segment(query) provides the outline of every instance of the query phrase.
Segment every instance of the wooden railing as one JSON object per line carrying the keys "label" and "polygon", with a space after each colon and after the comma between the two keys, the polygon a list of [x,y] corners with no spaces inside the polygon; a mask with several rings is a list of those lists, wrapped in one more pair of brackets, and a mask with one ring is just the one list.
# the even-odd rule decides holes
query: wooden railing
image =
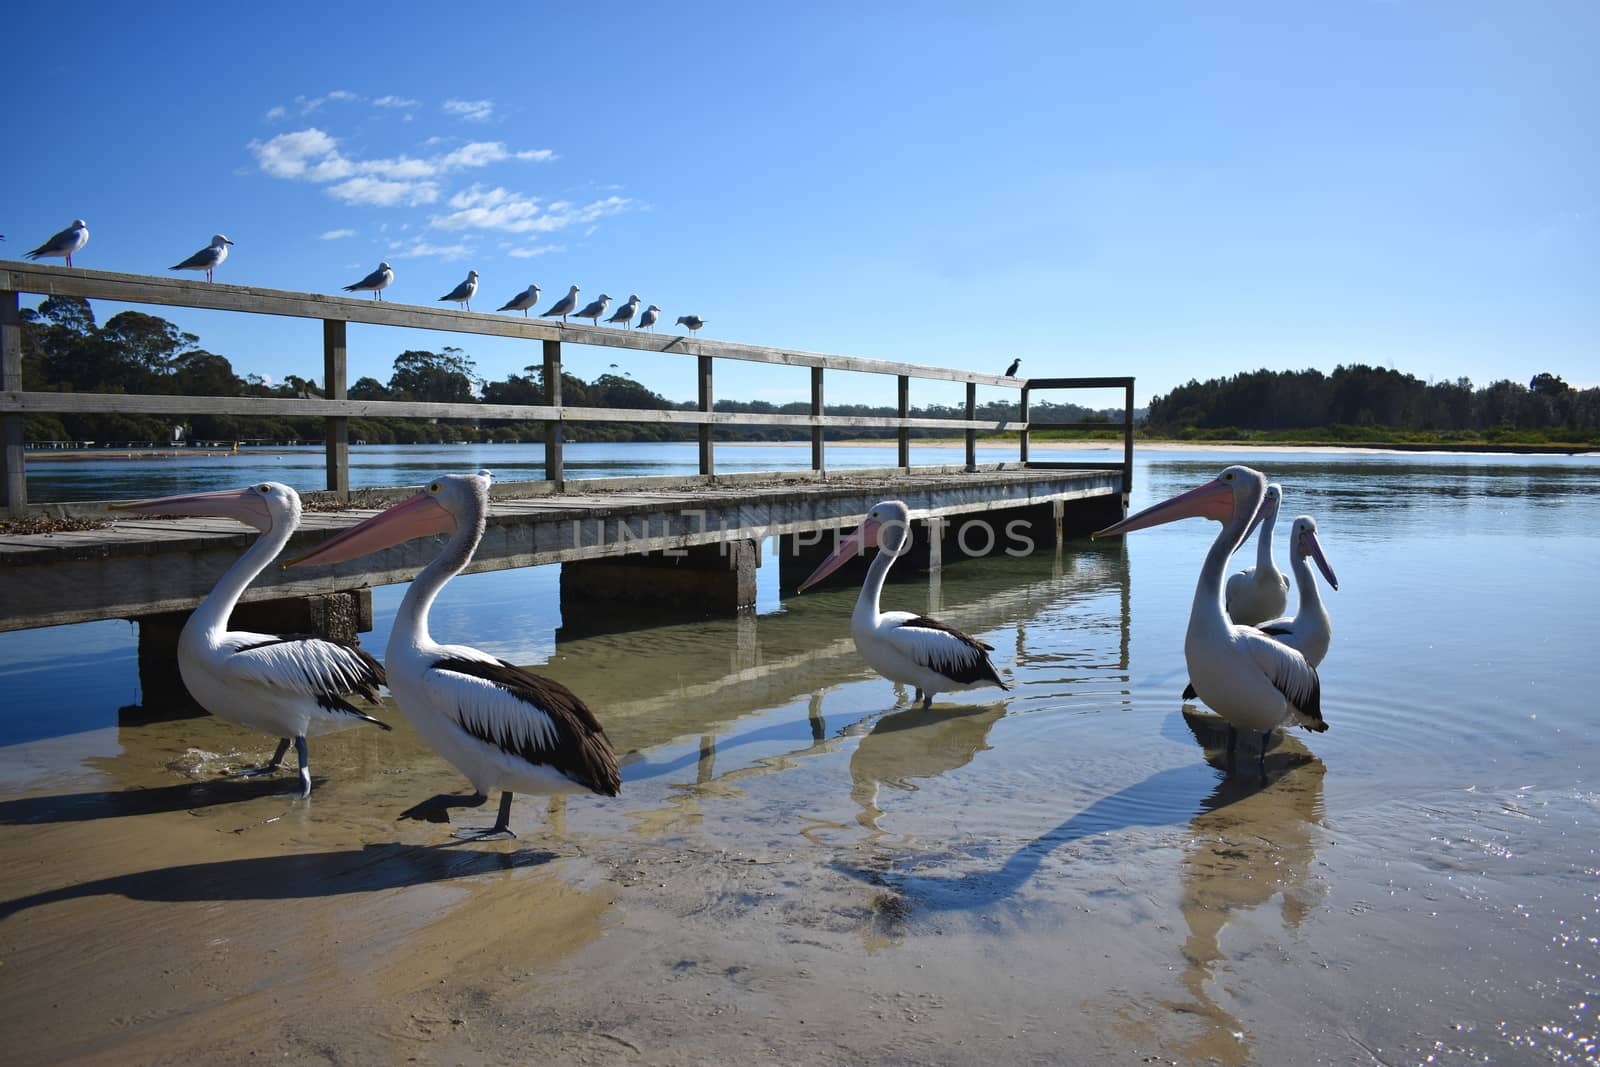
{"label": "wooden railing", "polygon": [[[343,496],[349,493],[348,419],[355,417],[536,420],[544,422],[546,479],[558,485],[564,480],[563,447],[565,423],[584,421],[681,424],[698,426],[700,475],[715,476],[713,426],[797,426],[811,429],[812,470],[826,471],[824,432],[831,428],[896,428],[899,467],[909,468],[911,429],[964,430],[966,468],[976,470],[976,443],[979,433],[1021,432],[1021,458],[1026,461],[1028,444],[1027,399],[1030,388],[1099,388],[1127,382],[1126,450],[1131,455],[1132,379],[1053,379],[1048,382],[869,358],[823,354],[713,340],[345,297],[207,283],[193,280],[8,262],[0,265],[0,421],[3,425],[3,496],[5,509],[14,516],[27,509],[23,417],[32,414],[101,413],[164,415],[314,416],[325,418],[327,489]],[[20,293],[318,319],[323,322],[324,398],[283,398],[30,392],[22,390]],[[351,322],[540,341],[546,403],[539,405],[350,400],[347,394],[346,330]],[[697,359],[698,410],[616,409],[564,405],[561,394],[561,359],[563,343],[681,355]],[[810,414],[740,413],[713,411],[714,360],[731,359],[811,369]],[[898,379],[898,409],[895,417],[827,415],[824,406],[824,373],[829,370],[891,375]],[[910,417],[911,379],[965,383],[965,419]],[[981,385],[1023,390],[1022,419],[976,419],[976,389]],[[1124,479],[1131,482],[1131,458]]]}
{"label": "wooden railing", "polygon": [[1111,377],[1076,377],[1029,379],[1023,383],[1020,416],[1026,425],[1021,434],[1019,459],[1027,466],[1051,469],[1101,469],[1105,464],[1076,461],[1042,463],[1030,461],[1029,453],[1029,431],[1076,431],[1099,432],[1115,427],[1116,423],[1100,422],[1038,422],[1029,420],[1029,407],[1033,394],[1041,390],[1122,388],[1124,392],[1123,420],[1120,425],[1124,447],[1123,462],[1123,502],[1126,507],[1133,482],[1133,466],[1134,396],[1135,378],[1131,376]]}

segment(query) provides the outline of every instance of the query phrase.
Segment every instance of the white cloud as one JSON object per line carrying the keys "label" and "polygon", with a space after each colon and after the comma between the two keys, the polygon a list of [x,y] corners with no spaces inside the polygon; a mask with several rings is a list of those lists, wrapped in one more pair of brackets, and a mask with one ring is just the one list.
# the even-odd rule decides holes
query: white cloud
{"label": "white cloud", "polygon": [[336,180],[352,173],[349,163],[337,151],[337,141],[323,131],[315,127],[279,135],[266,142],[252,141],[249,145],[263,171],[272,177],[316,181]]}
{"label": "white cloud", "polygon": [[493,102],[487,99],[473,101],[457,99],[446,99],[441,108],[447,113],[458,116],[469,121],[481,122],[486,121],[492,116]]}
{"label": "white cloud", "polygon": [[633,202],[628,199],[614,196],[583,205],[577,205],[567,201],[557,201],[543,207],[539,198],[509,191],[502,187],[486,189],[478,184],[451,197],[448,205],[456,210],[449,214],[434,217],[429,224],[438,229],[484,229],[515,233],[552,233],[576,224],[586,223],[627,210]]}
{"label": "white cloud", "polygon": [[286,117],[288,113],[286,108],[281,106],[274,106],[265,113],[265,119],[268,121],[276,121]]}
{"label": "white cloud", "polygon": [[371,102],[378,107],[401,109],[408,109],[420,106],[420,101],[391,94],[376,98]]}
{"label": "white cloud", "polygon": [[472,252],[471,247],[464,243],[449,245],[435,245],[423,240],[417,240],[408,246],[401,242],[390,242],[390,258],[415,258],[435,256],[448,260],[454,260],[464,258]]}
{"label": "white cloud", "polygon": [[356,235],[356,230],[349,228],[340,228],[327,231],[320,235],[320,240],[337,240],[354,236]]}
{"label": "white cloud", "polygon": [[552,150],[546,149],[518,151],[514,154],[516,159],[539,162],[551,161],[559,157]]}
{"label": "white cloud", "polygon": [[327,94],[327,99],[341,102],[350,101],[357,101],[361,98],[355,93],[341,89],[332,91]]}
{"label": "white cloud", "polygon": [[514,258],[531,258],[551,253],[565,252],[565,245],[545,244],[508,249],[506,254]]}
{"label": "white cloud", "polygon": [[393,181],[367,176],[357,176],[328,188],[329,194],[349,203],[388,207],[399,206],[415,206],[433,203],[438,199],[439,191],[437,185],[430,181]]}

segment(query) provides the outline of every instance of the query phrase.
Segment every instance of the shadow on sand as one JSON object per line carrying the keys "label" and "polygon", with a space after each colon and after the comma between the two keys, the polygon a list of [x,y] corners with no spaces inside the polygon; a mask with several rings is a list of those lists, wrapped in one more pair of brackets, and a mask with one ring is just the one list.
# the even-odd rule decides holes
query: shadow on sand
{"label": "shadow on sand", "polygon": [[[1101,799],[1013,852],[999,867],[953,876],[919,875],[912,869],[895,869],[896,856],[885,855],[872,865],[834,864],[841,872],[889,891],[900,898],[893,910],[950,911],[977,910],[996,905],[1015,895],[1037,873],[1045,858],[1060,847],[1100,834],[1138,827],[1180,826],[1199,816],[1235,805],[1269,789],[1302,766],[1319,762],[1294,737],[1272,736],[1264,756],[1257,749],[1230,768],[1220,746],[1225,744],[1224,724],[1216,716],[1185,711],[1182,720],[1205,753],[1206,762],[1168,769]],[[922,862],[943,863],[951,857],[931,857]]]}
{"label": "shadow on sand", "polygon": [[538,865],[555,858],[555,854],[543,850],[487,851],[460,849],[449,845],[423,846],[392,843],[367,845],[359,849],[241,859],[176,866],[115,876],[43,892],[0,903],[0,920],[34,906],[107,894],[155,902],[278,900],[325,897],[409,887]]}
{"label": "shadow on sand", "polygon": [[[28,797],[0,801],[0,825],[80,822],[108,818],[174,812],[248,801],[274,795],[298,796],[300,784],[293,771],[281,775],[256,778],[224,778],[166,786]],[[313,776],[314,789],[325,780]]]}

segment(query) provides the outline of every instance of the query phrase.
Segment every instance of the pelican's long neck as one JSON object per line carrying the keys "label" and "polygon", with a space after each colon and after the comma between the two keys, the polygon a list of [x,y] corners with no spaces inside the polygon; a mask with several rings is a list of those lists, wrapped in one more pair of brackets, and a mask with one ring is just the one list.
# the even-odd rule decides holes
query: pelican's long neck
{"label": "pelican's long neck", "polygon": [[1314,575],[1308,556],[1302,552],[1296,551],[1291,553],[1291,566],[1299,593],[1299,600],[1295,617],[1297,622],[1315,617],[1326,619],[1327,613],[1320,594],[1320,589]]}
{"label": "pelican's long neck", "polygon": [[1224,578],[1232,555],[1238,548],[1248,530],[1248,517],[1236,513],[1233,519],[1223,525],[1206,556],[1199,577],[1192,605],[1189,625],[1192,632],[1198,625],[1229,624],[1224,607]]}
{"label": "pelican's long neck", "polygon": [[390,636],[387,655],[393,655],[397,649],[409,647],[421,649],[434,645],[428,630],[428,616],[432,603],[447,582],[462,570],[470,561],[483,533],[485,516],[480,513],[476,515],[457,516],[455,530],[440,552],[413,580],[403,598]]}
{"label": "pelican's long neck", "polygon": [[297,516],[278,521],[276,515],[273,527],[261,534],[241,556],[233,563],[190,617],[184,628],[183,637],[204,633],[209,644],[216,644],[227,628],[230,617],[245,589],[282,550],[298,524]]}
{"label": "pelican's long neck", "polygon": [[897,556],[897,550],[881,545],[870,566],[856,603],[852,618],[853,625],[873,626],[881,616],[880,597],[887,575]]}
{"label": "pelican's long neck", "polygon": [[1277,514],[1275,509],[1263,521],[1260,529],[1257,534],[1258,540],[1258,546],[1256,567],[1259,574],[1277,569],[1273,560],[1273,536]]}

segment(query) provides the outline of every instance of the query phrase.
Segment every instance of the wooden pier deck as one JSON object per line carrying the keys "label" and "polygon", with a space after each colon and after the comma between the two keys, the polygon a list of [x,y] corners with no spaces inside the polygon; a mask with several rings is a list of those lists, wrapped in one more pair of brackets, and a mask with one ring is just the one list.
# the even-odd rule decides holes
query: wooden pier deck
{"label": "wooden pier deck", "polygon": [[[878,500],[891,497],[905,500],[922,528],[935,521],[955,551],[980,556],[1007,549],[1007,525],[1021,520],[1035,549],[1053,547],[1062,520],[1070,533],[1121,515],[1122,471],[1014,470],[837,473],[815,480],[735,478],[714,484],[658,484],[666,479],[639,479],[633,487],[580,492],[544,491],[540,482],[498,486],[486,534],[469,571],[656,555],[677,570],[727,570],[737,565],[737,554],[773,537],[788,538],[799,548],[822,541],[818,533],[852,525]],[[135,618],[193,608],[256,535],[239,524],[218,519],[118,517],[106,528],[75,532],[0,536],[1,631],[114,618]],[[271,567],[249,588],[245,602],[310,596],[407,581],[436,553],[435,542],[424,538],[336,567],[288,571]],[[308,512],[285,554],[302,552],[403,494],[385,489],[365,506],[337,512]],[[965,533],[964,524],[980,520],[988,525]]]}

